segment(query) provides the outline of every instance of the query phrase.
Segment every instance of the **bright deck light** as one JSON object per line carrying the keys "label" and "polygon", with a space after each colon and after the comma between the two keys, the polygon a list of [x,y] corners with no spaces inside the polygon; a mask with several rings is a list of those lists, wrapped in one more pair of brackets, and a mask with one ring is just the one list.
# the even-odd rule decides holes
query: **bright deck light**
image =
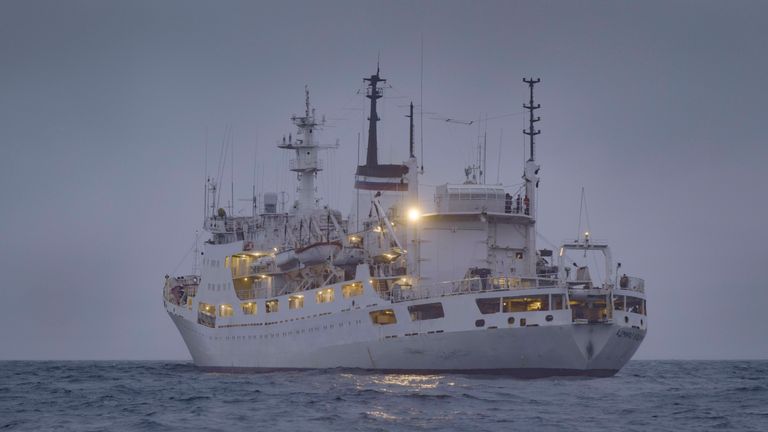
{"label": "bright deck light", "polygon": [[416,208],[410,208],[408,212],[408,216],[409,220],[413,221],[417,221],[420,217],[420,213],[418,209]]}

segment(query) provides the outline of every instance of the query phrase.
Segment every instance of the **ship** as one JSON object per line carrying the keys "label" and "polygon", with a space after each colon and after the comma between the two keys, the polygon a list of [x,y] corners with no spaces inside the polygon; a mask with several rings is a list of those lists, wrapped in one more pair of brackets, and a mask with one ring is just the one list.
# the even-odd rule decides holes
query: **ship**
{"label": "ship", "polygon": [[324,204],[314,185],[324,166],[320,152],[339,145],[320,144],[319,134],[326,125],[324,118],[318,120],[305,87],[304,114],[290,117],[297,130],[276,142],[276,150],[293,154],[287,167],[298,179],[294,202],[278,207],[278,192],[265,192],[252,216],[234,216],[218,206],[216,181],[207,178],[203,228],[209,235],[197,253],[202,263],[189,274],[165,275],[163,306],[178,329],[196,366],[209,371],[259,371],[344,368],[399,373],[488,373],[522,377],[615,375],[632,357],[645,337],[648,327],[644,280],[621,272],[621,264],[614,263],[608,243],[593,239],[588,231],[556,247],[537,249],[537,193],[540,169],[535,152],[539,104],[534,103],[534,86],[541,80],[524,78],[531,97],[523,105],[526,116],[527,160],[523,161],[521,183],[513,188],[486,182],[478,165],[467,168],[464,180],[436,186],[433,197],[419,197],[419,176],[424,173],[415,152],[413,102],[409,110],[408,159],[400,164],[379,163],[377,101],[383,96],[385,80],[378,71],[364,80],[364,96],[369,102],[366,157],[354,172],[354,203],[347,215]]}

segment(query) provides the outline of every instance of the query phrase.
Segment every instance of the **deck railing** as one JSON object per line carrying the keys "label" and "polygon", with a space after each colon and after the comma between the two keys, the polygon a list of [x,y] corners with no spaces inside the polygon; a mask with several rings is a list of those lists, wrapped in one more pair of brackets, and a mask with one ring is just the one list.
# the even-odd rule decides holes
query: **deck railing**
{"label": "deck railing", "polygon": [[543,288],[550,288],[558,286],[558,280],[545,278],[472,278],[460,280],[444,282],[432,285],[411,286],[401,285],[395,281],[389,292],[379,292],[384,298],[393,302],[398,302],[472,293],[500,291],[507,290],[523,290]]}
{"label": "deck railing", "polygon": [[644,287],[644,279],[636,277],[628,276],[624,275],[619,278],[619,288],[623,290],[628,290],[643,293],[645,292]]}

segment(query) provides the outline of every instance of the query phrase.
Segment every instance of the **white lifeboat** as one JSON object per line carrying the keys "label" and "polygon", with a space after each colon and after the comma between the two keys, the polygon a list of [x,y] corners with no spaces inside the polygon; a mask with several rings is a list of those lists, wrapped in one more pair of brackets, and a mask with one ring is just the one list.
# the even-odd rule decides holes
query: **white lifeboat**
{"label": "white lifeboat", "polygon": [[288,249],[280,252],[276,254],[274,259],[277,266],[280,270],[286,271],[294,268],[299,265],[299,261],[294,250],[292,249]]}
{"label": "white lifeboat", "polygon": [[334,257],[333,264],[337,266],[341,266],[354,265],[364,262],[365,255],[365,251],[361,248],[355,247],[346,247],[336,256]]}
{"label": "white lifeboat", "polygon": [[324,242],[318,242],[296,249],[296,255],[301,263],[305,265],[312,265],[321,263],[327,261],[341,250],[341,243],[337,241],[328,241]]}
{"label": "white lifeboat", "polygon": [[398,248],[391,248],[377,253],[372,255],[373,261],[376,263],[389,263],[400,257],[404,252]]}

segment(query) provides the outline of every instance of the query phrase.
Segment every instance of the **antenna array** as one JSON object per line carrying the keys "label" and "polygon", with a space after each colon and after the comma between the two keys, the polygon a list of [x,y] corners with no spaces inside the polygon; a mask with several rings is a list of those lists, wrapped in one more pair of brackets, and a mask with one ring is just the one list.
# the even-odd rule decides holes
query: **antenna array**
{"label": "antenna array", "polygon": [[529,136],[530,144],[530,156],[529,161],[535,161],[534,144],[534,137],[542,132],[534,129],[534,123],[540,121],[541,117],[534,117],[534,111],[540,108],[541,104],[534,104],[534,99],[533,95],[534,85],[542,81],[538,78],[534,79],[533,78],[529,79],[523,78],[523,81],[529,85],[530,93],[530,99],[529,104],[523,104],[523,107],[529,111],[529,130],[523,130],[524,134]]}

